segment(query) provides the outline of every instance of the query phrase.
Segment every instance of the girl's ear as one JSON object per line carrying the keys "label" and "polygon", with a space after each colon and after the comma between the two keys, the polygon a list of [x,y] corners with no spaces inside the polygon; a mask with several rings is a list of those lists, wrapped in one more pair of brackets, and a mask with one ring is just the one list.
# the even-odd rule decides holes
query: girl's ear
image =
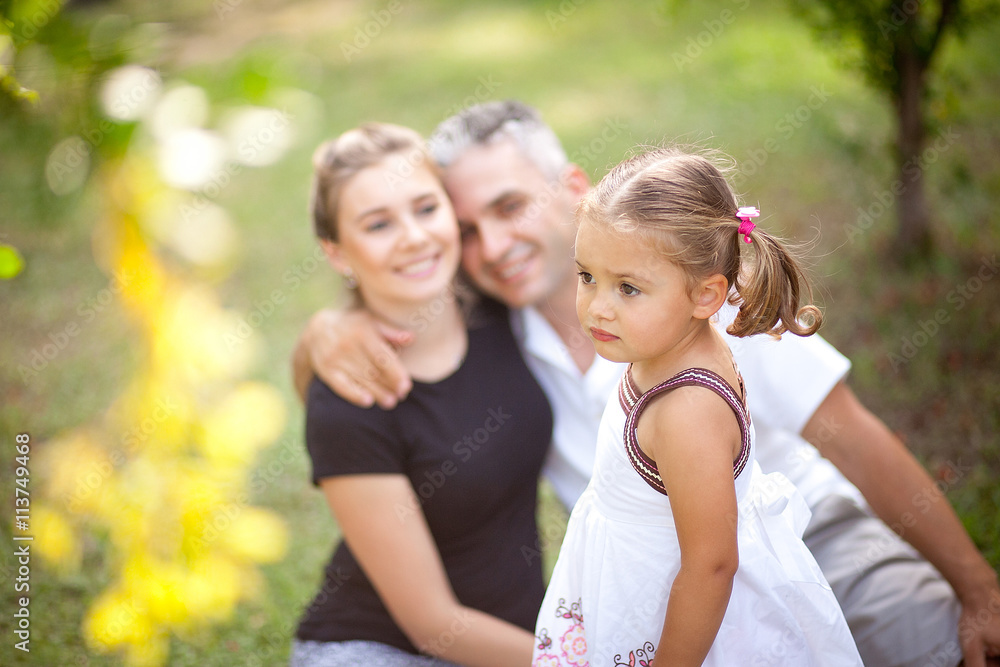
{"label": "girl's ear", "polygon": [[723,305],[728,295],[728,282],[722,274],[714,274],[698,282],[692,294],[692,299],[695,305],[693,316],[699,319],[707,319],[714,315]]}
{"label": "girl's ear", "polygon": [[320,245],[327,257],[328,261],[335,271],[342,275],[348,275],[352,274],[352,270],[344,258],[342,250],[339,244],[328,239],[319,239]]}

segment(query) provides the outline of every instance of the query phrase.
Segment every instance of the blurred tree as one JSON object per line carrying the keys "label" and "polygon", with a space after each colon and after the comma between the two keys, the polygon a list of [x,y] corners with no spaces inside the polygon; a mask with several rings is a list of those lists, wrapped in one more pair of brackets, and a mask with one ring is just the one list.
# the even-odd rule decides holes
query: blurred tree
{"label": "blurred tree", "polygon": [[[230,271],[237,237],[225,210],[205,196],[248,166],[265,164],[262,154],[279,155],[291,121],[276,109],[229,110],[244,122],[224,140],[222,132],[201,126],[212,113],[206,91],[159,74],[135,46],[147,33],[123,14],[63,10],[63,0],[0,0],[0,130],[17,158],[0,167],[0,183],[16,168],[19,181],[48,207],[54,199],[89,191],[96,206],[85,215],[93,227],[93,258],[110,279],[105,295],[116,295],[133,328],[127,334],[139,360],[134,373],[107,410],[86,423],[47,439],[34,453],[41,488],[32,492],[31,515],[15,525],[18,532],[33,537],[32,550],[57,574],[80,570],[86,550],[98,551],[109,567],[104,589],[88,602],[80,633],[92,653],[117,653],[129,667],[159,667],[170,662],[170,638],[190,639],[195,630],[230,619],[237,605],[262,593],[259,565],[283,559],[289,535],[282,518],[252,503],[247,474],[259,451],[277,438],[286,423],[283,399],[274,386],[245,379],[255,356],[253,344],[232,346],[226,341],[241,320],[223,306],[215,287]],[[16,249],[0,242],[0,279],[16,277],[25,263]],[[16,369],[26,386],[35,380],[41,370],[33,361]],[[202,104],[205,120],[189,112]],[[161,126],[153,131],[155,110]],[[252,150],[237,151],[245,140]]]}
{"label": "blurred tree", "polygon": [[948,33],[963,38],[969,29],[995,17],[1000,11],[1000,2],[993,0],[808,0],[791,3],[792,11],[811,26],[823,41],[833,45],[850,64],[861,71],[870,85],[889,96],[897,118],[895,153],[897,177],[892,189],[896,196],[898,226],[893,254],[907,262],[926,260],[934,251],[931,215],[926,199],[924,185],[924,154],[929,122],[926,110],[935,57]]}

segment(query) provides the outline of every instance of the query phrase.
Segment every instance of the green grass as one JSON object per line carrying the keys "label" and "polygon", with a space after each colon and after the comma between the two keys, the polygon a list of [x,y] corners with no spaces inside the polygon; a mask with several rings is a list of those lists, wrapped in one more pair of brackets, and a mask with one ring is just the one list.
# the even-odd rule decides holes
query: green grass
{"label": "green grass", "polygon": [[[992,25],[965,44],[949,43],[941,59],[942,100],[934,107],[936,129],[952,128],[960,136],[926,173],[942,255],[931,267],[905,273],[883,255],[894,222],[888,213],[855,239],[847,230],[894,177],[889,156],[893,124],[887,104],[836,64],[780,6],[736,11],[737,3],[695,6],[665,17],[652,4],[582,2],[559,22],[559,3],[410,3],[349,63],[341,49],[384,3],[243,0],[221,19],[206,3],[170,3],[170,8],[124,0],[96,5],[87,12],[128,14],[135,23],[156,22],[163,39],[136,44],[133,58],[160,67],[164,76],[204,87],[212,104],[211,125],[229,108],[249,104],[278,106],[293,115],[297,139],[288,154],[274,167],[243,170],[216,198],[231,214],[239,232],[239,254],[232,274],[214,285],[225,306],[247,314],[276,289],[286,298],[251,336],[259,356],[251,374],[277,385],[290,409],[289,425],[279,442],[263,453],[251,472],[260,483],[252,500],[285,516],[292,538],[288,558],[264,569],[267,591],[221,627],[204,628],[172,646],[170,665],[284,665],[294,624],[317,584],[336,532],[320,494],[311,485],[301,435],[302,410],[291,389],[287,362],[296,334],[311,312],[335,298],[333,273],[321,265],[294,286],[282,276],[310,266],[315,246],[306,215],[310,152],[319,141],[369,119],[407,124],[425,133],[460,106],[482,99],[518,97],[540,108],[574,156],[596,180],[635,145],[677,137],[723,149],[740,160],[748,176],[740,185],[749,202],[761,203],[765,224],[797,237],[816,240],[813,270],[828,320],[823,334],[853,359],[852,386],[938,476],[953,461],[973,469],[946,489],[971,534],[995,567],[1000,566],[998,504],[1000,397],[1000,277],[994,277],[959,308],[947,296],[970,280],[1000,244],[1000,223],[992,208],[1000,196],[1000,100],[1000,56],[993,47],[1000,27]],[[84,323],[80,308],[106,288],[109,280],[95,265],[90,239],[102,205],[92,192],[56,198],[44,186],[44,157],[59,138],[89,129],[64,118],[58,127],[13,117],[0,121],[0,241],[20,248],[28,267],[16,280],[0,283],[0,424],[5,481],[13,476],[11,433],[28,430],[40,448],[47,438],[100,418],[138,363],[133,331],[115,300],[94,320]],[[33,649],[30,656],[0,645],[3,665],[112,665],[116,660],[85,653],[78,624],[87,603],[108,581],[113,565],[102,560],[100,537],[87,543],[82,573],[64,578],[35,561],[32,573]],[[552,565],[566,517],[544,485],[541,518],[547,568]],[[16,369],[74,321],[81,332],[26,383]],[[678,66],[678,56],[731,4],[735,18],[691,62]],[[891,359],[942,308],[949,319],[901,366]],[[6,611],[13,603],[10,549],[0,559],[0,598]],[[781,121],[802,111],[816,88],[828,95],[791,133]],[[45,67],[32,74],[49,105],[73,92],[45,81]],[[751,175],[748,166],[770,137],[777,147]],[[11,618],[0,616],[0,635],[9,639]],[[5,507],[13,507],[11,490],[4,492]],[[7,522],[0,534],[11,545]]]}

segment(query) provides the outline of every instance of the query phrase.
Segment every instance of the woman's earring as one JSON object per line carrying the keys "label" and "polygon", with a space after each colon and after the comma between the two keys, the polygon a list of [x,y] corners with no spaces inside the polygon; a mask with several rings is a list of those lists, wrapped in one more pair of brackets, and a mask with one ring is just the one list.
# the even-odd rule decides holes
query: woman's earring
{"label": "woman's earring", "polygon": [[344,272],[343,279],[345,284],[347,288],[352,290],[357,288],[357,281],[356,277],[352,271],[348,269]]}

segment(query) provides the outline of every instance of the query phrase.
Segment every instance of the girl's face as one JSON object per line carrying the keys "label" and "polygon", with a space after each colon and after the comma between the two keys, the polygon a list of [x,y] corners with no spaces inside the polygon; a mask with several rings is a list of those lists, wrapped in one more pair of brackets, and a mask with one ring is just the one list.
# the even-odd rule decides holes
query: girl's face
{"label": "girl's face", "polygon": [[593,340],[597,353],[609,360],[619,362],[639,362],[653,359],[675,348],[693,335],[699,324],[693,317],[696,305],[692,299],[685,271],[667,259],[640,236],[609,231],[595,227],[594,223],[585,220],[580,223],[576,241],[576,261],[580,277],[577,294],[577,313],[586,335]]}
{"label": "girl's face", "polygon": [[342,273],[353,273],[365,303],[374,309],[394,312],[438,298],[450,287],[457,270],[460,258],[458,226],[449,200],[438,177],[426,166],[412,164],[401,154],[388,156],[380,162],[357,173],[343,186],[337,212],[338,242],[324,241],[323,245],[333,266]]}

